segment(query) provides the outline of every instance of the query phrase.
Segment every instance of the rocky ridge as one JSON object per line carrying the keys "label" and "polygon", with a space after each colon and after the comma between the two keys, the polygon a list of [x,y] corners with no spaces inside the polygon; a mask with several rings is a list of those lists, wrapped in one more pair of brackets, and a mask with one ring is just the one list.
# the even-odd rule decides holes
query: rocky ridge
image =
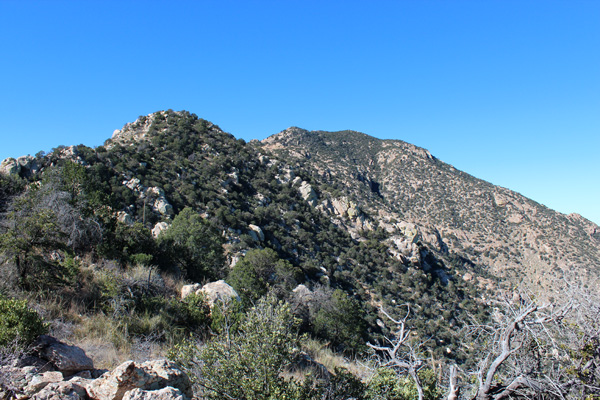
{"label": "rocky ridge", "polygon": [[[588,279],[598,275],[600,263],[600,227],[578,215],[563,215],[508,189],[496,186],[460,171],[436,158],[426,150],[398,140],[380,140],[358,132],[348,131],[337,132],[307,131],[293,126],[262,141],[263,147],[292,163],[298,161],[312,169],[315,179],[324,183],[342,182],[343,195],[332,198],[331,193],[322,193],[319,199],[312,199],[322,211],[337,217],[344,215],[344,220],[356,237],[360,231],[381,228],[389,234],[390,252],[401,257],[410,257],[418,254],[416,243],[420,242],[443,253],[450,251],[498,275],[517,279],[526,278],[535,286],[544,287],[553,284],[565,274],[578,270],[582,279]],[[406,226],[411,226],[410,234],[406,235]]]}

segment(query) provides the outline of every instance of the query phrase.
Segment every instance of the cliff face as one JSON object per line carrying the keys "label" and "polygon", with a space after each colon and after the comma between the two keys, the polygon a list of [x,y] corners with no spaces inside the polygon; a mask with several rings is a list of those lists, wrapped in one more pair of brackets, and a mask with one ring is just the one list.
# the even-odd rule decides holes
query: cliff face
{"label": "cliff face", "polygon": [[[456,253],[500,277],[523,279],[542,288],[561,278],[563,274],[576,275],[584,281],[597,277],[600,264],[600,227],[576,214],[563,215],[508,189],[496,186],[465,173],[437,159],[426,150],[404,142],[395,140],[380,140],[361,133],[350,131],[334,132],[308,131],[297,128],[290,128],[264,140],[262,146],[288,160],[298,160],[311,169],[317,179],[329,184],[338,183],[344,193],[364,214],[359,228],[384,228],[391,236],[400,235],[407,224],[414,224],[423,242],[438,251]],[[327,199],[320,204],[327,209]]]}

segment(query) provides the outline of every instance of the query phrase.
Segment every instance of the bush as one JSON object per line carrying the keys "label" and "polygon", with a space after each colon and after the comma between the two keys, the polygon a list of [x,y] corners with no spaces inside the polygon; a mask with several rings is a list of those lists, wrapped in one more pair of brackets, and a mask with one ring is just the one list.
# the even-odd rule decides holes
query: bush
{"label": "bush", "polygon": [[262,400],[288,398],[294,389],[291,383],[280,376],[293,357],[293,352],[297,345],[296,323],[288,306],[269,295],[259,301],[255,308],[248,312],[237,333],[224,332],[201,348],[189,343],[183,343],[176,345],[170,356],[184,365],[188,372],[199,385],[203,398],[210,399],[237,398]]}
{"label": "bush", "polygon": [[[389,368],[379,368],[366,387],[365,398],[371,400],[412,400],[418,397],[416,385],[410,377],[406,376],[399,376],[396,372]],[[443,393],[437,385],[434,372],[430,369],[424,369],[418,372],[421,382],[425,400],[435,400],[441,398]]]}
{"label": "bush", "polygon": [[48,329],[37,312],[28,308],[27,302],[14,299],[0,299],[0,346],[5,346],[16,340],[23,345],[27,345],[40,335],[46,333]]}

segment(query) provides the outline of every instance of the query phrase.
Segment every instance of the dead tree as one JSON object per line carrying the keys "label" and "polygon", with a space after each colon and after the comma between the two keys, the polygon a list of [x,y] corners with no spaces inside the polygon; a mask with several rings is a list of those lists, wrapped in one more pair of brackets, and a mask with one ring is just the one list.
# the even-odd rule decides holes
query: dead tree
{"label": "dead tree", "polygon": [[410,308],[407,304],[407,312],[404,318],[397,320],[393,318],[382,308],[380,308],[381,313],[390,321],[395,324],[396,330],[391,339],[386,337],[385,339],[389,344],[385,346],[375,345],[367,343],[369,347],[378,352],[383,352],[385,355],[385,360],[381,362],[381,366],[392,368],[398,372],[406,371],[411,377],[415,383],[418,394],[418,399],[423,400],[424,396],[423,388],[420,380],[418,374],[419,369],[423,366],[423,361],[418,354],[418,350],[423,343],[419,343],[417,346],[413,346],[409,340],[411,330],[406,328],[406,322],[410,314]]}
{"label": "dead tree", "polygon": [[[480,363],[480,367],[476,373],[478,384],[473,400],[496,400],[524,396],[528,393],[554,392],[547,381],[539,378],[544,375],[541,369],[552,362],[552,355],[558,352],[559,347],[553,337],[551,325],[559,323],[571,308],[570,303],[559,309],[551,305],[539,306],[529,299],[523,304],[507,304],[510,316],[493,329],[487,328],[492,334],[490,338],[494,344],[487,355]],[[543,353],[543,357],[538,357],[538,363],[527,363],[526,360],[536,357],[531,349],[538,349],[538,353]]]}

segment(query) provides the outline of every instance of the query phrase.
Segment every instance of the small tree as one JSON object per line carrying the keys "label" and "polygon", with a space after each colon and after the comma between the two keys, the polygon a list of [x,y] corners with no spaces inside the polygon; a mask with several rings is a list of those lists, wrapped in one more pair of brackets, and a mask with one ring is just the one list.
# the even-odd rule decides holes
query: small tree
{"label": "small tree", "polygon": [[163,264],[173,265],[185,274],[187,278],[197,282],[207,279],[215,279],[223,276],[224,257],[222,245],[223,239],[215,229],[197,213],[193,209],[185,207],[175,218],[169,229],[162,233],[158,239],[160,248],[163,254]]}
{"label": "small tree", "polygon": [[298,344],[295,321],[288,305],[270,296],[261,299],[253,309],[248,312],[237,333],[224,332],[201,348],[180,346],[171,356],[183,363],[194,378],[203,398],[212,399],[250,399],[261,400],[282,398],[293,389],[281,375],[285,367],[291,362],[294,350]]}

